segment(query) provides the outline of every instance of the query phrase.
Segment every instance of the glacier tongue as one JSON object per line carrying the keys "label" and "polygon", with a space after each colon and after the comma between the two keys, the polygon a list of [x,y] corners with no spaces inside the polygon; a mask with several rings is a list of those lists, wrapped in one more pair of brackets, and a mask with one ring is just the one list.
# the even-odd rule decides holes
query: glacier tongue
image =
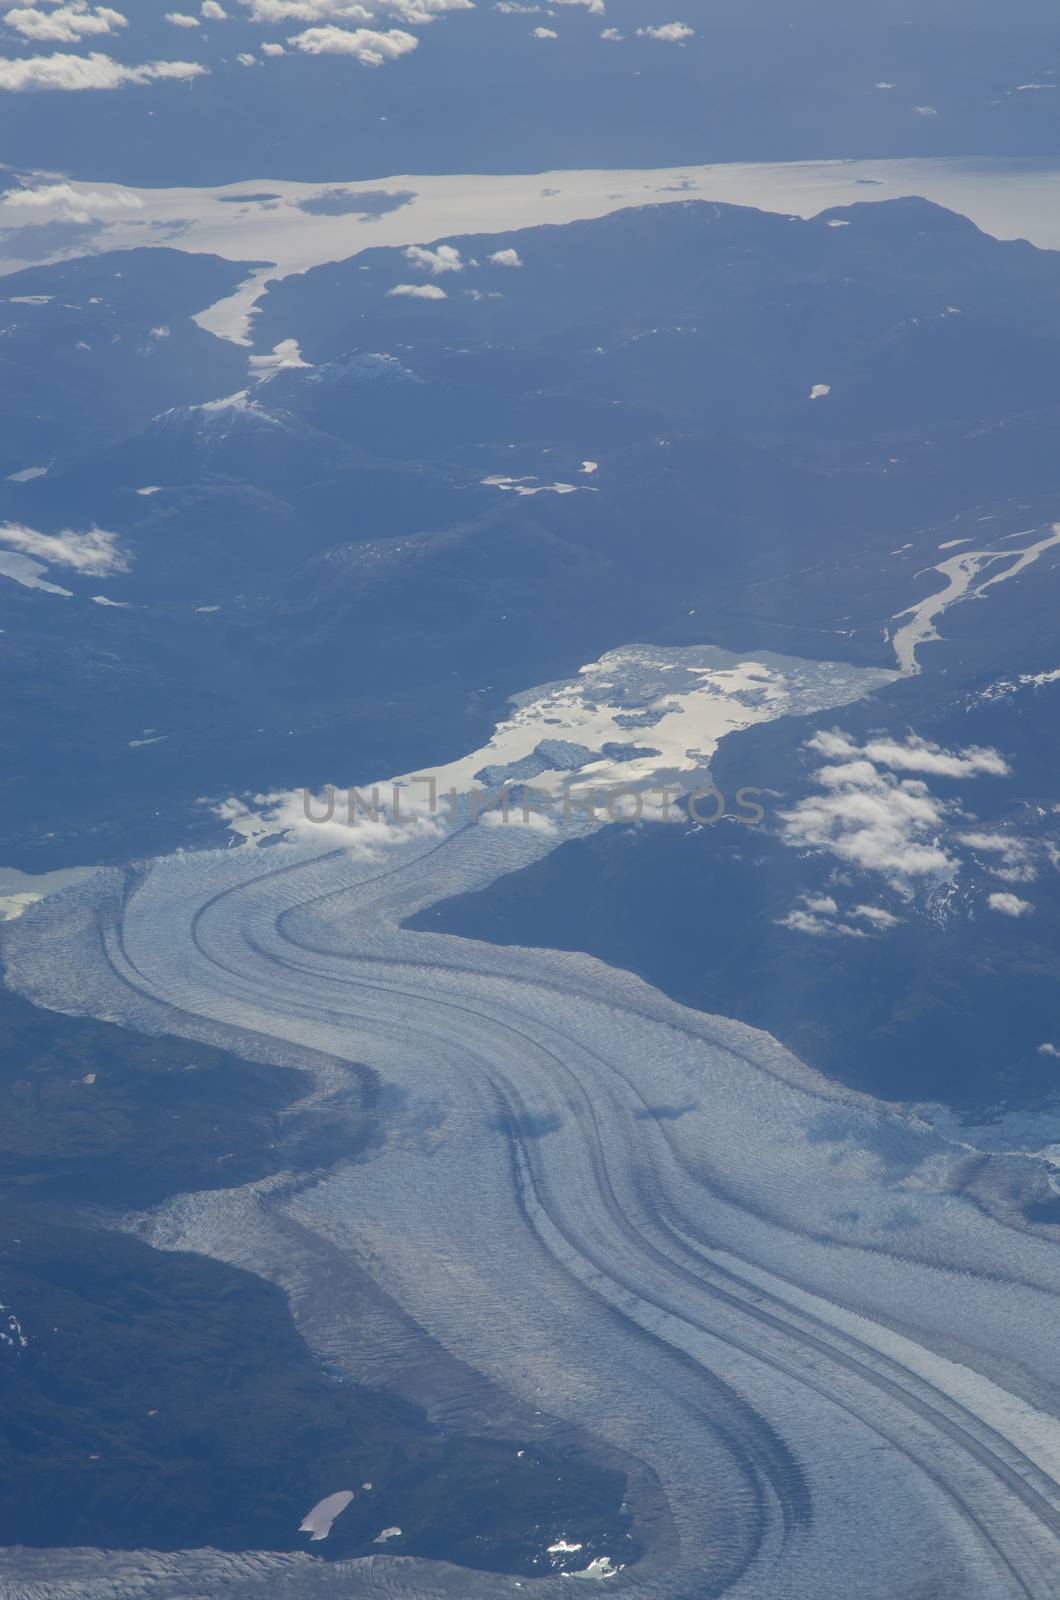
{"label": "glacier tongue", "polygon": [[[664,1597],[729,1594],[742,1600],[849,1600],[852,1571],[862,1599],[1052,1596],[1060,1515],[1060,1438],[1053,1363],[1060,1266],[1035,1232],[992,1217],[982,1196],[1019,1183],[1017,1165],[992,1157],[973,1197],[966,1192],[966,1155],[916,1118],[827,1084],[760,1031],[680,1007],[637,979],[582,955],[492,946],[401,926],[415,910],[495,878],[555,847],[560,832],[437,823],[365,854],[305,832],[288,844],[164,858],[135,873],[109,872],[30,909],[4,936],[9,981],[40,1004],[222,1043],[237,1051],[312,1064],[319,1097],[341,1088],[349,1061],[372,1065],[392,1091],[381,1145],[319,1174],[182,1197],[122,1223],[161,1248],[197,1250],[251,1269],[283,1286],[306,1339],[337,1370],[372,1385],[418,1370],[438,1409],[470,1428],[497,1424],[497,1397],[543,1433],[573,1423],[623,1457],[646,1556],[608,1577],[609,1590]],[[0,1577],[9,1600],[343,1595],[514,1599],[519,1580],[389,1554],[329,1565],[304,1555],[69,1551],[0,1553]],[[833,706],[875,685],[850,679],[841,698],[823,672],[819,703]],[[366,1324],[359,1285],[367,1275],[386,1297]],[[533,1581],[540,1594],[570,1592],[559,1574]],[[812,709],[814,664],[805,663],[803,709]],[[408,1313],[400,1330],[384,1305]]]}

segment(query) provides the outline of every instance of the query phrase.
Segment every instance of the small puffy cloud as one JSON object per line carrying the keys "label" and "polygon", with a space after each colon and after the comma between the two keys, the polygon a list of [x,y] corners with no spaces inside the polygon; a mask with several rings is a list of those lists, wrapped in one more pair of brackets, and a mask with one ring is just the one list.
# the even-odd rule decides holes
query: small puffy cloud
{"label": "small puffy cloud", "polygon": [[538,26],[533,31],[533,37],[540,39],[558,39],[558,34],[555,30],[542,26]]}
{"label": "small puffy cloud", "polygon": [[130,83],[142,84],[155,80],[185,80],[205,75],[208,69],[199,64],[179,61],[155,62],[131,67],[97,51],[85,56],[61,53],[18,59],[0,58],[0,90],[11,92],[113,90]]}
{"label": "small puffy cloud", "polygon": [[203,0],[200,10],[203,18],[218,21],[227,19],[228,14],[217,0]]}
{"label": "small puffy cloud", "polygon": [[938,116],[937,109],[929,105],[918,105],[913,108],[915,114],[922,117],[931,118]]}
{"label": "small puffy cloud", "polygon": [[[860,904],[848,912],[841,912],[836,900],[832,895],[803,893],[797,905],[784,917],[777,920],[779,925],[796,932],[819,937],[866,938],[872,932],[885,932],[898,925],[901,920],[880,906]],[[859,922],[868,924],[868,928],[855,926]]]}
{"label": "small puffy cloud", "polygon": [[624,35],[615,27],[607,27],[602,30],[600,36],[603,39],[609,41],[623,41]]}
{"label": "small puffy cloud", "polygon": [[245,67],[252,67],[260,64],[258,59],[252,52],[242,52],[237,55],[236,59],[239,64]]}
{"label": "small puffy cloud", "polygon": [[16,7],[5,12],[3,17],[4,23],[27,39],[57,43],[79,42],[85,36],[110,34],[128,24],[123,14],[107,6],[90,6],[83,0],[73,0],[73,3],[53,7],[46,11],[33,7]]}
{"label": "small puffy cloud", "polygon": [[864,754],[874,764],[896,770],[912,771],[953,778],[962,778],[982,775],[1007,776],[1011,769],[998,751],[991,747],[969,746],[958,752],[949,751],[936,744],[913,735],[903,741],[892,738],[872,738],[861,748],[837,730],[819,732],[807,744],[807,748],[832,759]]}
{"label": "small puffy cloud", "polygon": [[1039,1054],[1056,1058],[1060,1058],[1060,1048],[1050,1042],[1044,1042],[1037,1047]]}
{"label": "small puffy cloud", "polygon": [[871,925],[882,930],[897,926],[901,920],[886,909],[873,905],[861,904],[854,907],[849,914],[853,918],[867,922]]}
{"label": "small puffy cloud", "polygon": [[491,253],[488,259],[492,264],[508,268],[522,267],[523,263],[515,248],[505,248]]}
{"label": "small puffy cloud", "polygon": [[1010,892],[997,892],[990,894],[987,898],[987,903],[991,910],[1012,918],[1017,918],[1034,911],[1034,905]]}
{"label": "small puffy cloud", "polygon": [[904,743],[889,739],[870,739],[863,748],[870,760],[895,770],[914,771],[942,777],[961,778],[983,775],[994,776],[1007,776],[1010,771],[1008,764],[996,749],[990,747],[968,746],[958,752],[948,751],[937,745],[911,735]]}
{"label": "small puffy cloud", "polygon": [[463,271],[466,265],[458,248],[450,245],[443,244],[434,249],[415,245],[409,246],[404,252],[405,258],[419,269],[429,271],[434,275]]}
{"label": "small puffy cloud", "polygon": [[824,383],[815,383],[809,392],[809,399],[814,400],[828,396],[831,391],[831,385]]}
{"label": "small puffy cloud", "polygon": [[100,218],[106,218],[123,211],[143,209],[144,201],[138,196],[120,189],[99,190],[77,189],[67,181],[26,188],[9,190],[0,197],[0,204],[20,209],[47,211],[48,217],[40,220],[65,220],[84,223]]}
{"label": "small puffy cloud", "polygon": [[129,556],[121,548],[116,534],[94,526],[84,534],[67,529],[55,534],[44,534],[23,524],[8,522],[0,525],[0,544],[55,565],[67,567],[86,575],[99,576],[128,571],[130,564]]}
{"label": "small puffy cloud", "polygon": [[437,15],[450,11],[474,9],[474,0],[383,0],[383,8],[393,16],[411,26],[421,26],[433,21]]}
{"label": "small puffy cloud", "polygon": [[1038,877],[1038,870],[1032,855],[1032,847],[1027,841],[1013,834],[980,832],[966,832],[960,836],[961,843],[987,857],[987,870],[993,875],[1009,882],[1032,882]]}
{"label": "small puffy cloud", "polygon": [[434,284],[397,284],[386,291],[387,295],[393,297],[405,297],[432,300],[442,300],[448,298],[445,290]]}
{"label": "small puffy cloud", "polygon": [[694,36],[695,30],[683,22],[672,22],[660,25],[641,27],[636,30],[637,36],[650,38],[658,41],[682,43]]}
{"label": "small puffy cloud", "polygon": [[604,14],[605,10],[604,0],[553,0],[554,4],[565,6],[581,6],[588,10],[591,14],[598,15]]}
{"label": "small puffy cloud", "polygon": [[867,937],[865,931],[838,920],[838,905],[831,896],[802,895],[799,904],[784,917],[777,920],[779,925],[792,931],[815,937],[847,937],[862,938]]}
{"label": "small puffy cloud", "polygon": [[288,45],[308,54],[342,54],[352,56],[363,65],[378,67],[415,49],[419,40],[413,35],[397,28],[385,32],[364,28],[348,30],[335,26],[323,26],[310,28],[288,39]]}
{"label": "small puffy cloud", "polygon": [[294,21],[316,22],[331,19],[362,22],[371,20],[373,14],[357,0],[297,0],[240,0],[241,4],[249,8],[254,21],[267,24]]}
{"label": "small puffy cloud", "polygon": [[275,42],[263,42],[261,47],[262,54],[271,57],[283,56],[286,53],[285,48],[282,44]]}
{"label": "small puffy cloud", "polygon": [[171,25],[182,28],[197,28],[201,26],[201,19],[185,13],[175,12],[165,13],[165,20]]}
{"label": "small puffy cloud", "polygon": [[410,25],[421,26],[429,23],[439,15],[450,11],[474,9],[474,0],[375,0],[368,7],[359,0],[239,0],[250,12],[253,20],[261,23],[304,22],[312,24],[343,23],[370,23],[380,10]]}

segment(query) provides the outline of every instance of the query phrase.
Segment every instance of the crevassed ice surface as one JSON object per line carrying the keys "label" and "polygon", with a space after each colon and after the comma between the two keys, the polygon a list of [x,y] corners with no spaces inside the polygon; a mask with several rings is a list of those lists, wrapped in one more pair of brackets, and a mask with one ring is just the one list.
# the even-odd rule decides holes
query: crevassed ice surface
{"label": "crevassed ice surface", "polygon": [[[305,831],[285,845],[166,857],[133,874],[111,871],[29,909],[4,939],[10,981],[37,1002],[311,1066],[317,1102],[345,1093],[352,1061],[379,1072],[387,1110],[379,1146],[328,1171],[184,1197],[123,1223],[160,1247],[200,1250],[282,1284],[304,1336],[331,1368],[360,1383],[419,1382],[436,1416],[470,1430],[581,1428],[624,1462],[645,1557],[605,1578],[611,1592],[649,1597],[730,1595],[736,1600],[850,1600],[852,1575],[864,1600],[1054,1597],[1060,1509],[1060,1402],[1054,1369],[1057,1261],[1017,1211],[1029,1162],[970,1156],[915,1117],[826,1083],[759,1030],[680,1007],[637,979],[579,954],[501,947],[402,927],[415,910],[488,882],[554,848],[562,832],[457,821],[409,831],[369,853]],[[323,1595],[514,1600],[516,1590],[565,1594],[573,1578],[515,1579],[387,1554],[332,1565],[303,1553],[3,1551],[0,1576],[9,1599]],[[891,676],[772,657],[767,664],[771,715],[839,707]],[[616,705],[644,699],[655,683],[639,652],[605,658]],[[699,693],[747,695],[747,664],[715,652],[699,662]],[[506,732],[569,685],[529,694],[470,770],[526,753]],[[589,726],[574,705],[590,765],[614,718]],[[690,673],[689,652],[655,652],[650,668]],[[632,742],[651,741],[634,720]]]}

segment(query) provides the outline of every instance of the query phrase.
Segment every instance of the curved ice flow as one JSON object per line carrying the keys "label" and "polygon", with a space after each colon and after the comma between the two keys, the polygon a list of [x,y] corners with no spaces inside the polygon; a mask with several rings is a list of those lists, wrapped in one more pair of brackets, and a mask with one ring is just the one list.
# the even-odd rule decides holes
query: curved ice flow
{"label": "curved ice flow", "polygon": [[[606,1582],[645,1599],[726,1594],[737,1600],[848,1600],[853,1579],[865,1600],[1052,1597],[1060,1530],[1060,1401],[1054,1376],[1060,1266],[1055,1250],[1019,1222],[1014,1198],[1028,1163],[971,1159],[919,1121],[825,1083],[763,1033],[677,1006],[643,983],[581,955],[495,947],[402,927],[412,912],[527,863],[554,846],[555,834],[483,824],[402,836],[375,860],[317,842],[167,858],[138,876],[110,873],[29,911],[6,941],[9,979],[40,1003],[312,1064],[318,1104],[344,1092],[351,1060],[376,1068],[390,1096],[382,1148],[323,1173],[182,1198],[128,1224],[161,1247],[197,1249],[252,1269],[284,1286],[305,1336],[334,1369],[367,1384],[415,1378],[443,1421],[511,1436],[549,1436],[563,1418],[625,1462],[646,1556]],[[559,1595],[573,1579],[516,1580],[393,1556],[330,1564],[302,1555],[19,1551],[0,1556],[5,1599],[333,1595],[514,1600],[516,1587]],[[562,685],[542,701],[552,728],[559,703],[572,731],[584,708]],[[516,714],[496,749],[503,759],[522,751],[524,714]],[[587,704],[614,675],[615,660],[588,675]],[[831,682],[822,704],[854,695]],[[543,1529],[542,1545],[580,1531]]]}
{"label": "curved ice flow", "polygon": [[[1060,1519],[1060,1427],[1051,1372],[1059,1274],[1055,1252],[1032,1235],[993,1220],[963,1190],[963,1158],[922,1126],[820,1082],[765,1034],[673,1005],[647,986],[585,957],[503,948],[401,929],[403,918],[455,889],[487,881],[550,846],[525,830],[475,827],[405,845],[382,865],[300,846],[159,861],[122,901],[103,880],[40,907],[33,944],[13,943],[12,973],[24,990],[136,1024],[230,1040],[251,1031],[341,1060],[370,1061],[406,1098],[384,1150],[308,1182],[184,1198],[144,1222],[156,1243],[222,1254],[283,1281],[308,1334],[327,1359],[363,1379],[334,1261],[356,1263],[442,1347],[534,1409],[565,1417],[642,1463],[667,1500],[650,1524],[646,1559],[608,1582],[647,1595],[848,1596],[853,1572],[863,1596],[1053,1595]],[[389,1557],[329,1566],[303,1558],[256,1556],[132,1557],[68,1552],[48,1568],[50,1597],[71,1593],[184,1595],[223,1592],[511,1596],[513,1580]],[[30,1597],[33,1561],[13,1565],[6,1594]]]}

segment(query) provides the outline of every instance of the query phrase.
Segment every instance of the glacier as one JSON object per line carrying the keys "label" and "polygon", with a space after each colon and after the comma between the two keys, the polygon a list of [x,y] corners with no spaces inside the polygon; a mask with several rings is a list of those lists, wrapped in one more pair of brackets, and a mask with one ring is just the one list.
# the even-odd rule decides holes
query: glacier
{"label": "glacier", "polygon": [[[385,1085],[382,1139],[322,1172],[288,1171],[242,1187],[186,1195],[114,1222],[161,1248],[205,1252],[281,1285],[303,1336],[331,1370],[368,1387],[401,1382],[454,1427],[543,1438],[574,1426],[625,1467],[642,1559],[608,1551],[607,1591],[643,1600],[849,1600],[854,1573],[860,1600],[1044,1600],[1055,1595],[1060,1506],[1060,1400],[1054,1360],[1060,1274],[1055,1247],[1019,1211],[1031,1161],[977,1153],[944,1138],[917,1109],[885,1105],[824,1080],[761,1030],[679,1006],[636,977],[576,953],[498,946],[403,926],[417,910],[491,882],[555,848],[563,831],[439,816],[372,849],[352,849],[338,829],[291,828],[276,845],[181,854],[97,875],[33,906],[3,930],[8,983],[41,1006],[221,1044],[240,1055],[303,1066],[321,1109],[349,1092],[354,1063],[368,1064]],[[561,704],[590,766],[611,760],[623,725],[640,764],[651,738],[635,708],[696,720],[697,695],[711,708],[687,754],[687,782],[707,768],[717,741],[762,718],[838,707],[887,684],[895,675],[804,661],[630,649],[567,684],[529,692],[490,746],[459,764],[462,775],[526,756],[536,715],[562,741]],[[331,1563],[307,1554],[81,1550],[0,1551],[5,1600],[181,1600],[332,1596],[513,1600],[520,1589],[551,1599],[570,1588],[565,1575],[523,1580],[388,1553]],[[659,756],[669,777],[684,759],[672,738]],[[625,715],[601,714],[602,686]]]}

